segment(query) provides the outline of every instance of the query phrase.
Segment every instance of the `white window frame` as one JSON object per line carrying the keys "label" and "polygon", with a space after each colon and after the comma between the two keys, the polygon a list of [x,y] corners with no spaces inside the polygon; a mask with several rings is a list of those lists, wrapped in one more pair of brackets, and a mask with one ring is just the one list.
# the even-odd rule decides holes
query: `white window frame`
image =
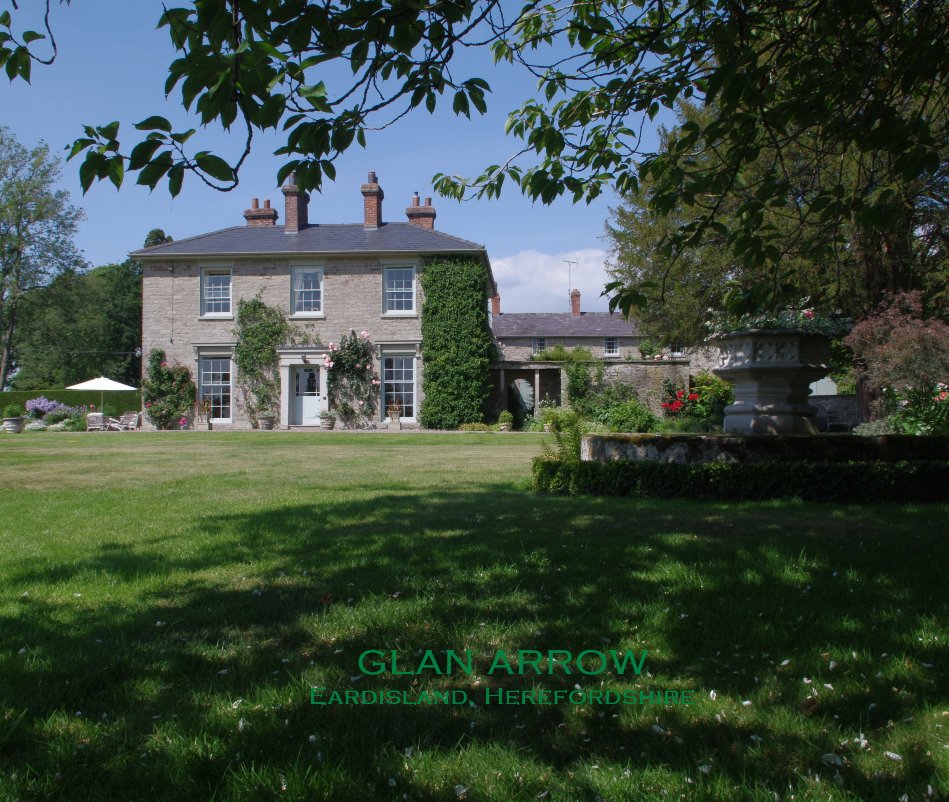
{"label": "white window frame", "polygon": [[[296,319],[314,319],[325,318],[325,296],[324,281],[325,273],[323,265],[313,264],[291,265],[290,286],[290,317]],[[301,273],[314,273],[319,274],[319,293],[320,299],[318,311],[296,311],[296,276]]]}
{"label": "white window frame", "polygon": [[227,361],[229,382],[228,386],[229,400],[228,405],[229,417],[211,417],[212,423],[232,423],[234,415],[235,393],[234,377],[235,375],[232,354],[208,352],[199,352],[197,362],[198,384],[198,399],[203,402],[205,390],[205,379],[204,362],[213,360],[222,361]]}
{"label": "white window frame", "polygon": [[[233,285],[233,269],[229,267],[208,266],[201,268],[200,281],[200,319],[233,319],[234,300]],[[206,312],[206,306],[208,302],[207,293],[207,278],[211,275],[224,275],[228,275],[228,312]]]}
{"label": "white window frame", "polygon": [[[383,265],[382,274],[382,317],[418,317],[418,270],[415,264],[403,262]],[[387,289],[389,272],[394,270],[412,270],[411,299],[412,305],[411,309],[401,310],[388,310],[388,294]]]}
{"label": "white window frame", "polygon": [[[618,357],[620,354],[620,350],[619,337],[604,337],[604,357]],[[612,350],[610,347],[611,343],[613,346]]]}
{"label": "white window frame", "polygon": [[680,357],[684,356],[685,350],[683,345],[679,343],[674,343],[669,346],[669,352],[670,356],[675,357]]}
{"label": "white window frame", "polygon": [[547,349],[547,337],[534,337],[531,341],[531,354],[536,355]]}
{"label": "white window frame", "polygon": [[386,387],[385,368],[386,358],[403,357],[410,358],[412,362],[412,393],[414,414],[410,416],[403,415],[400,421],[413,423],[417,421],[419,409],[418,378],[418,371],[419,361],[417,351],[400,348],[381,350],[379,370],[381,379],[380,386],[380,401],[379,406],[380,420],[385,420],[387,416],[386,401]]}

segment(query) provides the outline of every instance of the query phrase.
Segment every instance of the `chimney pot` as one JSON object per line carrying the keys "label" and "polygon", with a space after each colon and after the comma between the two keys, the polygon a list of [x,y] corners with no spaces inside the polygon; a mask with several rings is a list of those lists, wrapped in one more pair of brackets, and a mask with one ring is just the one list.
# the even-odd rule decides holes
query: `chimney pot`
{"label": "chimney pot", "polygon": [[412,199],[412,206],[416,207],[420,206],[420,198],[418,192],[415,192]]}
{"label": "chimney pot", "polygon": [[412,205],[406,209],[406,213],[409,223],[430,230],[434,230],[434,221],[436,217],[436,212],[432,205],[432,198],[426,197],[424,205],[420,205],[417,191],[412,198]]}
{"label": "chimney pot", "polygon": [[581,294],[578,289],[574,288],[570,293],[571,315],[573,317],[581,317],[581,303],[580,305]]}
{"label": "chimney pot", "polygon": [[251,203],[251,208],[244,211],[244,216],[248,226],[272,226],[276,224],[277,216],[276,210],[270,209],[269,201],[265,201],[264,208],[261,210],[258,198],[252,198]]}

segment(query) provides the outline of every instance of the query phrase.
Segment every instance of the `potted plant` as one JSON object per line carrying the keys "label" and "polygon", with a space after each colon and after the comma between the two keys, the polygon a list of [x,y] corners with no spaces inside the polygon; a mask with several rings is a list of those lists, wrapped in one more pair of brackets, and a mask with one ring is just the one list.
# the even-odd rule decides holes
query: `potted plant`
{"label": "potted plant", "polygon": [[334,428],[336,421],[336,416],[333,412],[325,411],[321,414],[320,421],[320,428],[326,430],[331,430]]}
{"label": "potted plant", "polygon": [[513,428],[514,416],[509,410],[505,410],[500,413],[498,420],[500,431],[505,432],[512,431]]}
{"label": "potted plant", "polygon": [[201,411],[194,416],[196,421],[203,416],[208,430],[213,430],[211,398],[205,397],[199,401],[197,407]]}
{"label": "potted plant", "polygon": [[18,404],[10,404],[5,407],[3,413],[3,426],[6,432],[11,433],[20,433],[23,429],[23,408]]}
{"label": "potted plant", "polygon": [[396,423],[400,422],[402,414],[403,408],[401,401],[397,399],[395,399],[387,405],[387,414],[389,422]]}

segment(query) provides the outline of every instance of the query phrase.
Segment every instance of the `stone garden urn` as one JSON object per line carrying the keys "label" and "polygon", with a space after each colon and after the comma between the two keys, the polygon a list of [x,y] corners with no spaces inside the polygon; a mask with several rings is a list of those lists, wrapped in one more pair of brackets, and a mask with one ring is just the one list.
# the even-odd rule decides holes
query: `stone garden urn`
{"label": "stone garden urn", "polygon": [[749,329],[720,335],[714,342],[720,350],[720,365],[712,372],[734,384],[735,403],[725,408],[724,432],[736,434],[816,434],[818,430],[815,421],[816,409],[808,403],[809,385],[826,375],[830,369],[830,337],[793,329]]}

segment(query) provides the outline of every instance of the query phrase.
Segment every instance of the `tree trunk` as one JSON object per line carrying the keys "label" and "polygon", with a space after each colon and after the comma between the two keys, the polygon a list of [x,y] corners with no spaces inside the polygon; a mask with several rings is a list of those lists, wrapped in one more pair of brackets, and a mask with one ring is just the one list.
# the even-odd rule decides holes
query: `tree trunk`
{"label": "tree trunk", "polygon": [[5,317],[3,317],[2,330],[0,334],[3,343],[2,350],[0,354],[0,392],[6,387],[8,373],[12,363],[12,339],[14,331],[16,314],[15,297],[14,293],[8,301]]}

